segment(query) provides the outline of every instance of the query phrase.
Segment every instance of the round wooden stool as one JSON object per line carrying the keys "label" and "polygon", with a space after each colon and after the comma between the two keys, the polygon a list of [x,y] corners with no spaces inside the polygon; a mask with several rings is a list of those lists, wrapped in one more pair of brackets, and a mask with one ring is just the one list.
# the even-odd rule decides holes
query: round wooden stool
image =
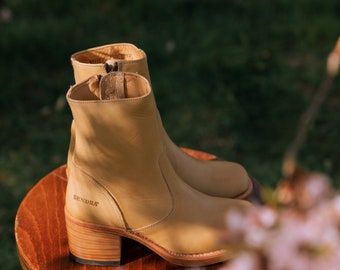
{"label": "round wooden stool", "polygon": [[[65,195],[67,182],[66,175],[66,166],[64,165],[52,171],[38,182],[28,193],[22,202],[16,215],[15,230],[16,241],[20,263],[23,269],[46,270],[53,270],[58,269],[62,270],[71,269],[94,270],[118,269],[122,270],[135,269],[186,269],[181,267],[169,263],[145,247],[138,243],[129,239],[123,238],[122,249],[122,265],[117,267],[108,267],[83,265],[70,260],[65,223],[64,210]],[[182,149],[197,158],[207,160],[215,158],[215,156],[205,153],[188,149]],[[211,270],[220,268],[222,264],[218,264],[202,268]]]}

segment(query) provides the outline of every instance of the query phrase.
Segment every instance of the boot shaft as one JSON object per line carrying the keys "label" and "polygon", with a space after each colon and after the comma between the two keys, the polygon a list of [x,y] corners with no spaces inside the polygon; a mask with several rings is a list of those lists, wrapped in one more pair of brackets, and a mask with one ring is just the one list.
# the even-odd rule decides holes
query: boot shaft
{"label": "boot shaft", "polygon": [[[165,156],[164,147],[160,133],[157,109],[149,83],[144,77],[134,74],[112,72],[100,78],[96,76],[70,88],[67,94],[67,100],[70,106],[74,120],[74,125],[77,131],[72,154],[68,163],[69,177],[66,198],[66,208],[73,213],[77,213],[78,217],[86,221],[96,222],[98,220],[102,223],[123,228],[139,228],[163,219],[172,209],[171,197],[167,186],[159,169],[159,164],[162,156]],[[117,91],[125,94],[119,98],[116,93]],[[108,208],[116,210],[107,215]],[[163,158],[164,166],[168,166],[167,160]],[[92,203],[84,205],[84,201]],[[157,201],[157,206],[153,205]]]}
{"label": "boot shaft", "polygon": [[134,168],[140,168],[141,172],[147,163],[149,162],[162,151],[162,144],[158,122],[158,113],[148,80],[135,74],[129,74],[113,72],[101,78],[95,76],[84,82],[76,85],[69,90],[67,94],[67,100],[69,104],[73,115],[75,127],[77,131],[75,146],[73,157],[76,163],[89,170],[94,167],[101,167],[112,166],[105,161],[110,160],[115,164],[116,171],[129,171],[128,164],[133,164]]}

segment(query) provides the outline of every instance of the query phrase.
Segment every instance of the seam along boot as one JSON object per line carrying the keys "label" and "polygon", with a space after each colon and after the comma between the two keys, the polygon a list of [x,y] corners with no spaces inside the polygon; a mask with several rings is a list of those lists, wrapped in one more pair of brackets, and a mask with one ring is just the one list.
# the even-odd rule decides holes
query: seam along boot
{"label": "seam along boot", "polygon": [[[167,134],[159,119],[161,132],[166,146],[166,154],[170,162],[181,179],[194,188],[202,192],[211,196],[229,198],[246,199],[251,201],[260,202],[260,186],[253,178],[249,176],[245,169],[239,164],[232,162],[217,160],[216,156],[206,154],[205,158],[210,160],[202,160],[192,157],[193,153],[198,153],[189,149],[177,147],[172,141]],[[143,76],[150,82],[150,77],[148,67],[146,53],[132,44],[122,43],[117,43],[93,48],[76,53],[71,56],[71,61],[74,71],[74,76],[77,83],[85,80],[94,75],[100,74],[104,75],[111,71],[120,71],[137,73]],[[70,152],[72,152],[76,130],[72,124],[71,133],[71,137]]]}
{"label": "seam along boot", "polygon": [[118,72],[112,72],[103,76],[95,76],[71,87],[67,94],[67,100],[72,112],[76,134],[72,152],[69,157],[65,212],[70,251],[75,260],[82,263],[101,265],[115,265],[119,264],[121,254],[120,237],[126,237],[140,242],[171,263],[187,266],[207,265],[220,262],[231,258],[235,255],[232,249],[221,248],[218,243],[218,233],[225,229],[224,218],[227,210],[238,208],[241,212],[252,206],[249,202],[242,200],[212,197],[198,191],[190,186],[177,174],[169,157],[168,147],[155,102],[148,80],[138,74]]}

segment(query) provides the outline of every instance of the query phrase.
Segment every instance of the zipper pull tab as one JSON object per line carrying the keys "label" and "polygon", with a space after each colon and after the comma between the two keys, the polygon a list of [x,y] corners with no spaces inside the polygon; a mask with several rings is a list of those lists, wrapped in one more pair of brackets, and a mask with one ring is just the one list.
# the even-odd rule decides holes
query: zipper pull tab
{"label": "zipper pull tab", "polygon": [[118,62],[113,60],[114,59],[110,59],[106,61],[105,64],[105,69],[107,73],[114,72],[114,71],[118,71]]}
{"label": "zipper pull tab", "polygon": [[101,81],[99,83],[100,95],[100,99],[103,100],[108,100],[121,99],[126,98],[125,87],[125,76],[123,72],[118,72],[116,73],[111,73],[107,75],[105,75]]}
{"label": "zipper pull tab", "polygon": [[97,75],[92,77],[88,80],[88,83],[89,89],[96,98],[96,99],[100,100],[101,99],[101,95],[99,87],[100,80],[101,82],[102,75]]}

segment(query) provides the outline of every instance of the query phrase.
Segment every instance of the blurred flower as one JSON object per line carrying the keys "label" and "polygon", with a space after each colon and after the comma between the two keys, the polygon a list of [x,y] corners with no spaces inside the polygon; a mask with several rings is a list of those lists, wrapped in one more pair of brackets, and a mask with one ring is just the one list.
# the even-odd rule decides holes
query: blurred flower
{"label": "blurred flower", "polygon": [[300,208],[305,209],[309,208],[319,203],[324,200],[329,199],[333,192],[331,187],[329,178],[325,175],[320,173],[309,173],[297,168],[296,171],[291,179],[281,181],[278,186],[277,191],[277,201],[283,205],[290,205],[294,204],[295,206]]}
{"label": "blurred flower", "polygon": [[230,211],[226,217],[226,223],[227,229],[223,239],[226,244],[233,247],[240,252],[239,256],[224,265],[221,270],[237,270],[241,269],[258,270],[312,270],[337,269],[340,264],[340,196],[335,194],[331,187],[328,177],[319,173],[310,173],[300,170],[292,178],[281,182],[277,190],[273,191],[277,204],[265,204],[245,213]]}
{"label": "blurred flower", "polygon": [[255,254],[247,252],[240,254],[237,258],[223,266],[220,270],[256,270],[261,269],[259,259]]}

